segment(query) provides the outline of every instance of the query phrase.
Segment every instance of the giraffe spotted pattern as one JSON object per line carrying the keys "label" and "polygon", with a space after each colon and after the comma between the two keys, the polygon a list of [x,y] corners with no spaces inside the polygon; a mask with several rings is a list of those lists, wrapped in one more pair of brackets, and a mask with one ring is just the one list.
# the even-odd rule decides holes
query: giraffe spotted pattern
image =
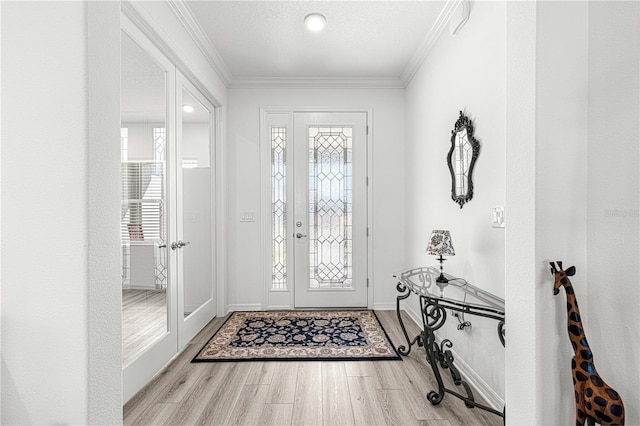
{"label": "giraffe spotted pattern", "polygon": [[576,426],[584,426],[585,420],[589,424],[598,423],[602,425],[625,425],[624,406],[620,395],[603,380],[598,373],[595,366],[592,353],[585,335],[579,308],[572,285],[568,277],[575,275],[575,267],[570,267],[566,271],[562,269],[562,262],[557,262],[558,268],[552,261],[551,271],[555,278],[554,289],[554,294],[558,295],[560,286],[565,289],[567,300],[567,321],[568,333],[574,352],[574,356],[571,363],[576,407]]}

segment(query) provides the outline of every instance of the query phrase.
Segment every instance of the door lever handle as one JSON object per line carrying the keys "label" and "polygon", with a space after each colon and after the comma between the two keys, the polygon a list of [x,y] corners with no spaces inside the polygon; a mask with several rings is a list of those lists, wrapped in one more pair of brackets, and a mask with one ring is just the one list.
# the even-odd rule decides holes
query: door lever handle
{"label": "door lever handle", "polygon": [[171,249],[174,250],[178,249],[190,244],[190,242],[188,241],[184,242],[181,240],[177,241],[179,242],[172,242],[171,245]]}
{"label": "door lever handle", "polygon": [[305,237],[307,237],[307,235],[301,233],[298,233],[294,235],[299,239]]}

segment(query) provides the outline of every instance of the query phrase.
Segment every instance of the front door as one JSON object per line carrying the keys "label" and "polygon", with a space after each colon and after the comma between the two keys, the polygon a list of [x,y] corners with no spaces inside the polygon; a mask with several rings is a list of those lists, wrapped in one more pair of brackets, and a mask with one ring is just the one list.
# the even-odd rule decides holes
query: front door
{"label": "front door", "polygon": [[367,120],[367,114],[363,112],[333,113],[305,113],[294,113],[293,123],[294,131],[294,220],[290,222],[294,243],[294,294],[296,308],[334,308],[367,307]]}

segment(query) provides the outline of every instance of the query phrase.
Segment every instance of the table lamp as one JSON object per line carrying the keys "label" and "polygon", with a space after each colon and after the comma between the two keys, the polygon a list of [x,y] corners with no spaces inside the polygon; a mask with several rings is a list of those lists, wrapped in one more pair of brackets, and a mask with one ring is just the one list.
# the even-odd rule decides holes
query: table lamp
{"label": "table lamp", "polygon": [[438,260],[440,263],[440,275],[436,280],[436,282],[443,283],[447,283],[448,279],[443,274],[443,263],[446,259],[442,256],[454,256],[455,252],[452,243],[450,232],[447,230],[433,230],[430,237],[429,245],[426,251],[429,254],[439,256]]}

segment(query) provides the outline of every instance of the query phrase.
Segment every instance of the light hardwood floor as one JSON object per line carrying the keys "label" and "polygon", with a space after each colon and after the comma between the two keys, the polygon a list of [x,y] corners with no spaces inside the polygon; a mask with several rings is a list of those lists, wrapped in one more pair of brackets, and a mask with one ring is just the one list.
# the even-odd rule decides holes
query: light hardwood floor
{"label": "light hardwood floor", "polygon": [[[327,425],[412,425],[435,426],[474,425],[503,425],[502,418],[478,409],[467,409],[463,402],[448,394],[439,406],[432,406],[425,397],[429,390],[436,389],[436,383],[422,348],[414,346],[410,355],[401,361],[314,361],[190,363],[195,354],[222,324],[225,318],[216,318],[190,342],[186,349],[149,384],[126,404],[123,411],[125,425]],[[375,311],[394,344],[403,344],[403,337],[394,311]],[[410,334],[418,334],[418,328],[408,317],[404,324],[410,324]],[[454,387],[447,376],[448,387]]]}
{"label": "light hardwood floor", "polygon": [[167,328],[167,320],[166,291],[162,290],[126,290],[122,289],[122,295],[123,299],[122,314],[123,321],[122,326],[122,342],[123,364],[140,353],[154,340],[165,333]]}

